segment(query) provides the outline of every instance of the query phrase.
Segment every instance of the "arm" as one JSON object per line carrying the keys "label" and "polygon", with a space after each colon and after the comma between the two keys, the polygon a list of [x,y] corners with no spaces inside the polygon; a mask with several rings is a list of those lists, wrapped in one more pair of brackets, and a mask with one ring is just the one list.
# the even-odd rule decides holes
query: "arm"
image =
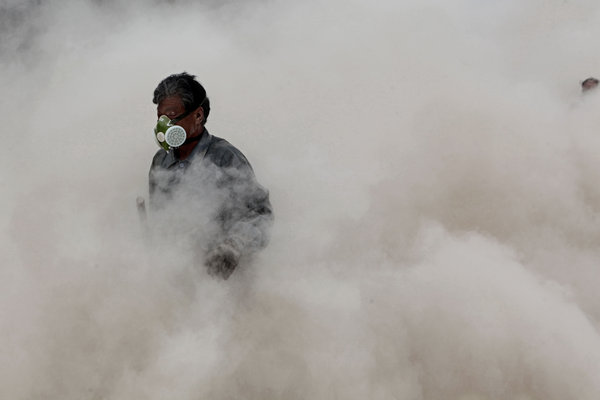
{"label": "arm", "polygon": [[216,159],[216,164],[220,166],[223,173],[217,185],[226,192],[225,201],[218,215],[218,221],[221,226],[223,235],[207,255],[207,263],[209,271],[226,279],[234,270],[242,256],[249,255],[263,248],[268,244],[270,231],[273,221],[273,214],[268,191],[257,182],[253,171],[248,161],[239,151],[231,146],[220,153],[220,158]]}

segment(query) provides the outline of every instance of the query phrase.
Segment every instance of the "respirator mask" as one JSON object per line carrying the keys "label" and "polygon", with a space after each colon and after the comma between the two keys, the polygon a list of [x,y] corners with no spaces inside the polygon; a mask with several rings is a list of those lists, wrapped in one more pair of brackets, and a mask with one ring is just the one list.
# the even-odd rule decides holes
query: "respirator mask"
{"label": "respirator mask", "polygon": [[168,152],[173,149],[177,148],[184,144],[187,138],[187,134],[184,128],[175,124],[179,121],[191,113],[187,112],[182,115],[172,120],[165,115],[160,116],[154,129],[155,138],[159,146]]}

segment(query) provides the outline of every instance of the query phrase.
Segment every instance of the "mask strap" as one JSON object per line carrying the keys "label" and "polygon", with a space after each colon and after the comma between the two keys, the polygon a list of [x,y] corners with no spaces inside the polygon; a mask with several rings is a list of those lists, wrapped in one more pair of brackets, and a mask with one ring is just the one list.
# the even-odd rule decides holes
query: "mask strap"
{"label": "mask strap", "polygon": [[190,110],[183,113],[183,114],[176,118],[171,120],[171,123],[174,124],[185,118],[189,115],[195,110],[199,107],[206,101],[207,97],[205,97],[198,105],[192,106]]}
{"label": "mask strap", "polygon": [[200,134],[200,135],[187,139],[186,139],[182,145],[182,146],[186,144],[193,143],[191,142],[199,141],[203,135],[204,134]]}
{"label": "mask strap", "polygon": [[181,120],[185,118],[193,112],[193,110],[191,110],[186,112],[185,112],[176,118],[172,119],[171,122],[173,124],[175,124]]}

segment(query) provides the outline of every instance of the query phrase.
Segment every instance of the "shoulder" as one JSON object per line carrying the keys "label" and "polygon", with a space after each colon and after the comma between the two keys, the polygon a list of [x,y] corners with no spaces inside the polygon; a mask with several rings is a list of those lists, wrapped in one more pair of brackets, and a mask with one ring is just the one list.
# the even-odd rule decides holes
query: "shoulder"
{"label": "shoulder", "polygon": [[168,153],[163,149],[159,149],[155,154],[152,160],[151,168],[154,168],[162,166],[166,158]]}
{"label": "shoulder", "polygon": [[227,168],[227,167],[242,168],[246,167],[252,169],[249,162],[242,152],[226,140],[213,135],[212,140],[207,156],[213,163],[220,167]]}

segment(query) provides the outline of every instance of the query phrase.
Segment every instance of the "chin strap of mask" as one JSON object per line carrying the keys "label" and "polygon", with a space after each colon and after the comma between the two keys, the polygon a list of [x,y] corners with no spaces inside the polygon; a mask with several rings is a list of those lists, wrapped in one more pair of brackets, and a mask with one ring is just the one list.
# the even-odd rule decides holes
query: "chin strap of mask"
{"label": "chin strap of mask", "polygon": [[183,146],[187,144],[195,142],[200,140],[203,135],[204,131],[201,134],[191,138],[186,139],[184,143],[181,145]]}

